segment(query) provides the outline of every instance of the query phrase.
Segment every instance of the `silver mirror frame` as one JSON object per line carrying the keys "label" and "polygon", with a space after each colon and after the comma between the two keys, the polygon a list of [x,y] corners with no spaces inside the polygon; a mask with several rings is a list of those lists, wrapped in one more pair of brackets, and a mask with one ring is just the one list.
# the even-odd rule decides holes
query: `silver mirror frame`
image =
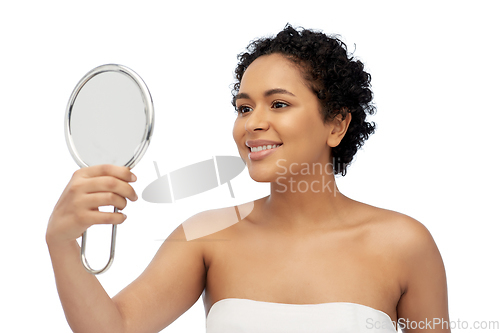
{"label": "silver mirror frame", "polygon": [[[148,88],[140,76],[132,70],[122,65],[114,64],[105,64],[97,67],[90,71],[78,82],[71,95],[66,109],[65,118],[65,137],[68,148],[75,162],[82,168],[89,166],[77,153],[71,134],[71,116],[74,104],[77,98],[79,93],[85,84],[95,76],[105,72],[119,72],[126,75],[134,81],[138,87],[141,93],[146,117],[146,126],[140,147],[138,149],[134,155],[124,166],[128,167],[131,169],[136,165],[145,153],[150,142],[154,126],[154,111],[152,99]],[[113,223],[111,241],[110,256],[106,265],[101,269],[96,270],[91,268],[85,256],[86,244],[86,231],[82,234],[81,249],[81,260],[84,267],[88,272],[95,275],[106,272],[111,265],[114,259],[115,250],[117,225]],[[119,211],[115,206],[114,213]]]}

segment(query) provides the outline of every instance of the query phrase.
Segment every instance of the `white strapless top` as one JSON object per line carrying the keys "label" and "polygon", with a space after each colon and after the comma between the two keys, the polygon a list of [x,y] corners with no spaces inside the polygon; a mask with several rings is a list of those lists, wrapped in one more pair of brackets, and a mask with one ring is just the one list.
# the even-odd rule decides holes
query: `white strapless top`
{"label": "white strapless top", "polygon": [[378,333],[393,333],[397,331],[389,315],[379,310],[360,304],[345,302],[339,302],[316,304],[294,304],[276,303],[234,298],[227,298],[214,303],[206,318],[206,333],[287,333],[311,332],[318,333],[359,333],[363,332]]}

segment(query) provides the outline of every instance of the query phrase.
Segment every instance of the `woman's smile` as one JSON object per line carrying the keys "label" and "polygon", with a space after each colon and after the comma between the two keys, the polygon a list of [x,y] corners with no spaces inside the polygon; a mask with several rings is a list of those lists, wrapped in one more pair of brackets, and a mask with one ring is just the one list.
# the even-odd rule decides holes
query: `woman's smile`
{"label": "woman's smile", "polygon": [[251,148],[251,152],[248,154],[248,158],[254,161],[262,160],[263,159],[271,154],[280,148],[283,145],[269,145],[267,146],[261,146],[253,148]]}

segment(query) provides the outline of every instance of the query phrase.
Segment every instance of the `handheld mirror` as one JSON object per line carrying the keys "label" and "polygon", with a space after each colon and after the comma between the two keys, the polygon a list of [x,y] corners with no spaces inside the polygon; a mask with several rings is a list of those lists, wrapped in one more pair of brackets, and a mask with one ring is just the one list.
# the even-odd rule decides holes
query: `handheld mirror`
{"label": "handheld mirror", "polygon": [[[154,119],[154,113],[152,101],[148,88],[141,78],[129,68],[114,64],[100,66],[92,70],[81,79],[75,88],[68,103],[65,118],[65,132],[66,142],[71,154],[76,162],[81,168],[101,164],[110,164],[132,168],[136,165],[144,154],[149,144],[153,129]],[[114,257],[117,225],[113,225],[109,260],[104,268],[96,270],[90,267],[85,256],[86,242],[86,231],[82,234],[81,247],[81,261],[86,270],[94,275],[105,272],[112,264]],[[119,212],[115,206],[114,212]]]}

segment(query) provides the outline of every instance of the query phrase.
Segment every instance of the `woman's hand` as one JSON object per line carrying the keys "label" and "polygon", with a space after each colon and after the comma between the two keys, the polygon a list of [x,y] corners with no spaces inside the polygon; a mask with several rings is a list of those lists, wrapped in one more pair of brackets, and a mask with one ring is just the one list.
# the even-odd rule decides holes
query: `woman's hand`
{"label": "woman's hand", "polygon": [[[81,249],[76,240],[90,226],[96,224],[120,224],[126,219],[122,213],[99,212],[98,207],[111,205],[123,210],[127,204],[127,198],[133,201],[137,200],[137,195],[129,183],[137,180],[128,168],[109,165],[99,165],[80,169],[75,172],[54,208],[48,224],[46,238],[58,292],[67,320],[73,332],[111,332],[115,333],[132,332],[158,332],[171,323],[193,305],[199,298],[206,286],[206,268],[204,258],[205,245],[201,242],[187,242],[183,226],[179,225],[163,244],[151,263],[142,275],[112,299],[111,299],[95,275],[86,271],[81,263]],[[200,224],[214,218],[213,212],[196,214],[191,223]],[[215,220],[221,219],[216,213]]]}
{"label": "woman's hand", "polygon": [[76,171],[56,204],[50,217],[46,234],[47,244],[52,245],[67,243],[76,240],[86,229],[95,224],[120,224],[127,218],[123,213],[100,212],[97,207],[104,206],[114,206],[121,210],[125,208],[127,204],[126,198],[135,202],[138,198],[130,183],[136,181],[136,177],[129,168],[105,164],[82,168]]}

